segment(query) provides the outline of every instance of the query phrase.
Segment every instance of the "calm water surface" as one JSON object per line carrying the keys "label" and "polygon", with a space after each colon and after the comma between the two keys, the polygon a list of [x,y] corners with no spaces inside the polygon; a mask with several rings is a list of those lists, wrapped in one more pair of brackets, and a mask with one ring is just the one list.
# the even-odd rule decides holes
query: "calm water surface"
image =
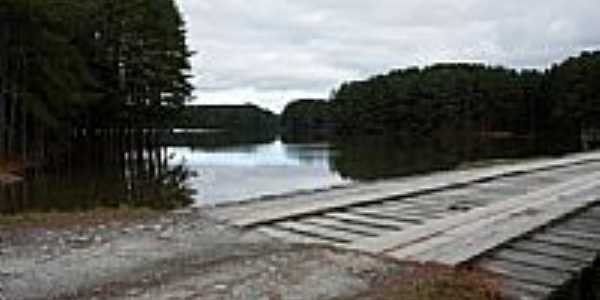
{"label": "calm water surface", "polygon": [[352,139],[323,139],[269,136],[255,139],[233,135],[227,138],[227,133],[205,133],[201,142],[191,146],[179,146],[169,147],[170,163],[184,165],[197,175],[187,181],[189,186],[196,191],[194,198],[196,205],[213,205],[256,198],[264,196],[350,184],[354,182],[375,180],[457,168],[469,163],[487,161],[495,159],[516,159],[578,150],[575,148],[536,142],[528,139],[487,139],[456,135],[437,139],[419,139],[396,137],[363,137]]}
{"label": "calm water surface", "polygon": [[[95,141],[77,152],[84,153],[79,160],[57,168],[53,172],[36,171],[18,188],[9,191],[0,189],[0,213],[17,213],[25,211],[77,210],[108,206],[147,206],[167,209],[184,205],[208,206],[279,194],[417,174],[458,168],[474,163],[489,163],[499,159],[518,159],[560,154],[582,150],[581,146],[567,137],[538,139],[514,138],[493,139],[470,135],[454,134],[436,138],[418,138],[402,136],[383,137],[328,138],[309,136],[277,136],[273,134],[194,131],[166,135],[142,150],[107,150],[104,141]],[[191,198],[187,197],[189,189],[193,192]],[[191,173],[196,176],[184,176]]]}
{"label": "calm water surface", "polygon": [[167,150],[171,157],[171,163],[183,164],[197,175],[189,180],[190,187],[197,191],[194,196],[197,205],[212,205],[227,202],[256,198],[261,196],[285,193],[293,191],[320,188],[351,183],[351,179],[342,177],[339,172],[331,167],[331,161],[336,152],[331,145],[325,143],[315,144],[288,144],[278,139],[267,143],[230,146],[208,149],[184,147],[171,147]]}

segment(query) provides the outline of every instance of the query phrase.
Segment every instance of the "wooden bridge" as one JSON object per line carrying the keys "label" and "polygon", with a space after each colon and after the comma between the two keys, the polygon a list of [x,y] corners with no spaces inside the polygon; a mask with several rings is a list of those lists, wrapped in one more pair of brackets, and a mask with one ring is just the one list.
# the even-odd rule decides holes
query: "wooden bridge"
{"label": "wooden bridge", "polygon": [[214,215],[221,220],[249,230],[257,230],[285,241],[303,243],[321,243],[383,255],[399,259],[457,265],[473,266],[496,273],[504,279],[507,294],[518,299],[545,299],[555,294],[595,264],[600,252],[600,153],[585,153],[560,158],[544,159],[517,164],[445,172],[366,184],[315,192],[276,197],[267,201],[256,201],[213,209]]}

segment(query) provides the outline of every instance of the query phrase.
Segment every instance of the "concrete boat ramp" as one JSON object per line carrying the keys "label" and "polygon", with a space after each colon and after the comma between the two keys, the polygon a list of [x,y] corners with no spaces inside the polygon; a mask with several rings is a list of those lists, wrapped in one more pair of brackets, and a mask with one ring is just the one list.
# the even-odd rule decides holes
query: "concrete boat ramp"
{"label": "concrete boat ramp", "polygon": [[256,230],[288,242],[299,243],[317,243],[389,256],[401,260],[432,262],[456,266],[474,266],[497,274],[503,278],[507,294],[517,299],[545,299],[563,292],[596,264],[600,248],[600,151],[506,165],[446,172],[364,184],[316,192],[275,197],[264,201],[256,201],[215,208],[211,213],[220,220],[248,230]]}

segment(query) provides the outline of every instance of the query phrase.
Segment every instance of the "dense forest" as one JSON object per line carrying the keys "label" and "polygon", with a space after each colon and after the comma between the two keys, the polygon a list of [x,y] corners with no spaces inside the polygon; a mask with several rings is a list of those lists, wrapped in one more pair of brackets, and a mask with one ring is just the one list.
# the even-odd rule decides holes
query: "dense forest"
{"label": "dense forest", "polygon": [[174,128],[192,128],[219,129],[241,131],[277,131],[278,117],[272,112],[251,104],[245,105],[189,105],[182,108],[178,111],[177,117],[172,124]]}
{"label": "dense forest", "polygon": [[[189,80],[191,54],[186,44],[184,22],[174,0],[2,0],[0,4],[0,200],[0,213],[9,213],[28,209],[49,210],[67,207],[74,209],[95,207],[99,204],[112,206],[123,205],[161,207],[173,207],[190,202],[182,183],[189,174],[184,168],[168,166],[167,150],[158,144],[159,134],[190,97],[192,89]],[[17,175],[18,182],[3,186],[2,177],[7,171]],[[51,180],[42,175],[52,173]]]}
{"label": "dense forest", "polygon": [[190,51],[186,45],[184,24],[174,0],[80,0],[76,1],[54,0],[2,0],[0,7],[0,162],[9,160],[27,162],[45,161],[52,155],[63,155],[75,139],[88,136],[107,139],[112,142],[136,138],[131,134],[164,125],[164,120],[188,99],[192,89],[188,81]]}
{"label": "dense forest", "polygon": [[331,107],[327,101],[322,99],[302,99],[293,102],[286,106],[281,116],[281,123],[282,129],[286,132],[290,132],[308,130],[328,130],[333,129],[333,124]]}
{"label": "dense forest", "polygon": [[600,52],[584,52],[578,57],[573,57],[544,71],[530,70],[518,70],[474,64],[440,64],[423,68],[412,68],[396,70],[366,80],[345,83],[335,91],[327,104],[302,100],[291,103],[282,114],[282,122],[285,127],[309,129],[324,123],[328,128],[331,123],[319,121],[329,114],[336,131],[341,135],[406,133],[424,135],[447,131],[464,131],[492,135],[533,136],[550,132],[560,132],[577,136],[583,131],[600,127],[598,115],[600,111]]}

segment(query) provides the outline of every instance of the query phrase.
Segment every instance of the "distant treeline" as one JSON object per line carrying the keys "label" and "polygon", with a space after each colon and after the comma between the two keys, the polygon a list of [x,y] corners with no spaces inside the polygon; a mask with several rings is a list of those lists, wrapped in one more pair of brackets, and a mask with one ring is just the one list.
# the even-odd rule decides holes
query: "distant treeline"
{"label": "distant treeline", "polygon": [[302,100],[289,104],[282,115],[282,124],[287,128],[334,128],[336,132],[346,135],[360,133],[407,133],[428,134],[449,130],[465,131],[488,134],[533,135],[551,130],[577,134],[584,130],[600,127],[600,52],[584,52],[578,57],[571,58],[544,71],[532,70],[517,70],[473,64],[440,64],[429,67],[397,70],[365,80],[345,83],[335,91],[330,101]]}
{"label": "distant treeline", "polygon": [[217,129],[244,131],[256,131],[261,130],[276,131],[278,126],[278,116],[271,112],[251,104],[245,105],[191,105],[183,107],[178,111],[177,119],[173,121],[173,127],[178,128],[194,128]]}
{"label": "distant treeline", "polygon": [[42,160],[49,154],[67,148],[74,136],[100,135],[112,143],[134,140],[131,133],[163,125],[176,109],[188,99],[192,89],[188,81],[190,67],[188,59],[191,54],[186,45],[184,23],[174,0],[1,0],[0,5],[0,161],[9,159]]}
{"label": "distant treeline", "polygon": [[333,129],[334,125],[332,115],[332,106],[326,100],[318,99],[301,99],[288,104],[281,115],[281,126],[285,132],[314,131],[327,131]]}

